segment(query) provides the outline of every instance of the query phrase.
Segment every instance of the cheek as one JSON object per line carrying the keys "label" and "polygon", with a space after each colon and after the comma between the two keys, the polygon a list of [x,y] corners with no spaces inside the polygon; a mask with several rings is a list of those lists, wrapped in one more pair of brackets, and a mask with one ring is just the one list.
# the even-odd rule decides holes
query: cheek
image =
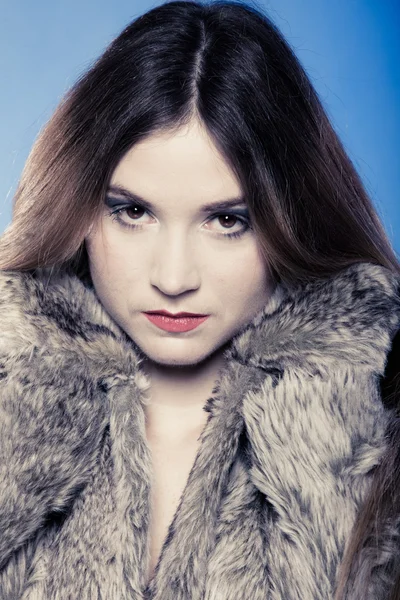
{"label": "cheek", "polygon": [[243,250],[234,258],[231,257],[224,261],[214,261],[212,280],[215,286],[215,290],[223,301],[230,305],[236,305],[243,310],[248,308],[251,311],[258,308],[263,305],[270,295],[273,288],[272,280],[268,266],[263,259],[255,243]]}
{"label": "cheek", "polygon": [[136,275],[138,270],[143,269],[144,264],[140,257],[144,254],[139,252],[123,239],[115,240],[110,232],[104,226],[104,231],[98,230],[86,240],[86,245],[91,273],[92,277],[102,281],[103,284],[109,282],[117,283],[122,281],[126,282]]}
{"label": "cheek", "polygon": [[115,248],[108,244],[104,235],[97,233],[94,235],[92,234],[86,242],[90,273],[97,294],[104,307],[114,318],[115,300],[116,297],[121,297],[123,290],[121,286],[123,279],[120,265],[123,264],[115,251]]}

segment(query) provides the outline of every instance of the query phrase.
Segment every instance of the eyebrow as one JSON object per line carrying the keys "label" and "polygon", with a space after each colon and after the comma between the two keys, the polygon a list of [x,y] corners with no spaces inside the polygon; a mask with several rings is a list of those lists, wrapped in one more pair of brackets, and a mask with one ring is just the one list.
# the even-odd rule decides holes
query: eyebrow
{"label": "eyebrow", "polygon": [[[122,186],[116,185],[109,185],[107,192],[109,194],[115,194],[124,198],[134,203],[138,203],[150,211],[154,212],[155,208],[153,204],[139,195],[128,190]],[[215,202],[206,204],[200,207],[200,211],[205,213],[235,207],[246,204],[243,197],[238,197],[234,198],[230,198]]]}

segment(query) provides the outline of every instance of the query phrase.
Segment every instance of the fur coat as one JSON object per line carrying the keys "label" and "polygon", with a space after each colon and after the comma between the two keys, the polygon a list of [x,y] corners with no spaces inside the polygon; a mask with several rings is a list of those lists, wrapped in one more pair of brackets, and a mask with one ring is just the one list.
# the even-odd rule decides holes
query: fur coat
{"label": "fur coat", "polygon": [[[226,347],[226,367],[204,409],[209,413],[195,461],[169,531],[154,575],[146,589],[143,567],[148,559],[149,504],[152,476],[151,457],[145,434],[145,408],[149,384],[140,368],[141,352],[105,311],[91,286],[70,274],[53,274],[45,269],[32,273],[1,272],[0,282],[0,600],[312,600],[332,600],[338,566],[358,510],[369,489],[373,468],[378,465],[387,445],[385,431],[393,412],[383,403],[379,385],[400,320],[399,278],[382,267],[364,263],[349,267],[334,276],[289,289],[279,285],[265,307]],[[400,555],[399,528],[389,527],[383,548],[365,547],[355,580],[374,568],[368,598],[358,598],[349,590],[347,597],[352,600],[385,600],[391,579],[384,571]]]}

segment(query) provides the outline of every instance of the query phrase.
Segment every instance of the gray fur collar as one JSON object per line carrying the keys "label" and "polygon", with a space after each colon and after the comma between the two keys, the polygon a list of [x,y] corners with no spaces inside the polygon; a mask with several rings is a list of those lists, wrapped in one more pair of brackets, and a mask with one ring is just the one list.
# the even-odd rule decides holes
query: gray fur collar
{"label": "gray fur collar", "polygon": [[[379,377],[383,375],[391,342],[400,322],[399,279],[380,266],[359,263],[330,278],[289,290],[279,287],[262,312],[232,342],[226,352],[227,366],[205,408],[209,413],[198,455],[168,534],[157,569],[146,591],[144,579],[151,482],[151,459],[145,436],[144,406],[148,384],[140,368],[141,352],[108,316],[93,291],[73,276],[53,276],[45,269],[35,276],[25,273],[0,273],[0,383],[0,597],[4,600],[62,600],[81,598],[87,600],[234,600],[330,600],[337,567],[357,511],[369,487],[371,469],[378,464],[386,446],[385,431],[390,415],[379,397]],[[369,600],[384,600],[390,581],[375,566],[390,564],[398,551],[395,531],[389,531],[384,553],[367,547],[356,580],[375,567]],[[350,600],[360,600],[349,591]]]}

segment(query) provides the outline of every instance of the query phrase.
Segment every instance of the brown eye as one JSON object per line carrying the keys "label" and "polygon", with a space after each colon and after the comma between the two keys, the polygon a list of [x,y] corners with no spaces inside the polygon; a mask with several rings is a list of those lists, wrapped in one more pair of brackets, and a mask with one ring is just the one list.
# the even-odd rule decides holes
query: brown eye
{"label": "brown eye", "polygon": [[249,229],[249,223],[247,215],[240,216],[232,213],[219,213],[221,214],[216,214],[205,224],[205,228],[210,230],[219,235],[226,238],[238,238]]}
{"label": "brown eye", "polygon": [[224,228],[232,228],[236,224],[238,220],[236,216],[227,214],[228,215],[222,215],[218,216],[219,222]]}
{"label": "brown eye", "polygon": [[127,207],[126,206],[125,211],[128,217],[132,219],[138,219],[142,217],[144,215],[145,211],[142,207],[138,206],[130,206],[132,207]]}

